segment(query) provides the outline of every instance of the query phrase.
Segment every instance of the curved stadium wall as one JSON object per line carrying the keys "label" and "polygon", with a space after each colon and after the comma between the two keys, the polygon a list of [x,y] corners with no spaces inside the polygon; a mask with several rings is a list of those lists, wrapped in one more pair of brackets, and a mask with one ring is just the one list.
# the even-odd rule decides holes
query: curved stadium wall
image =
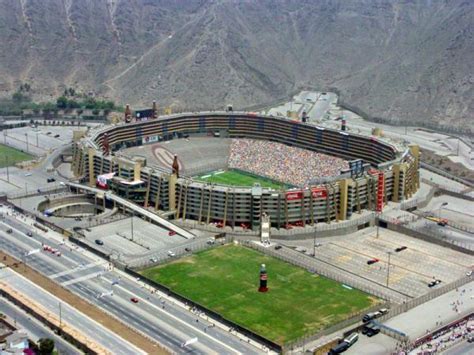
{"label": "curved stadium wall", "polygon": [[[171,218],[194,220],[203,223],[219,223],[233,228],[243,226],[255,229],[259,227],[261,213],[265,212],[270,216],[273,227],[284,228],[292,224],[303,225],[347,219],[354,213],[377,209],[378,204],[390,201],[399,202],[411,196],[419,187],[419,150],[417,146],[397,147],[377,138],[340,131],[269,116],[235,112],[200,112],[165,116],[152,120],[104,127],[75,142],[73,166],[74,174],[94,186],[97,176],[111,172],[125,179],[141,179],[144,183],[139,193],[125,196],[155,210],[167,213]],[[223,137],[260,139],[272,141],[331,155],[348,160],[361,159],[372,167],[356,177],[346,173],[317,185],[287,190],[275,190],[267,188],[227,186],[196,181],[188,177],[178,177],[166,171],[151,167],[121,155],[120,148],[140,145],[190,136],[202,136],[217,135]],[[107,154],[107,146],[111,154]]]}

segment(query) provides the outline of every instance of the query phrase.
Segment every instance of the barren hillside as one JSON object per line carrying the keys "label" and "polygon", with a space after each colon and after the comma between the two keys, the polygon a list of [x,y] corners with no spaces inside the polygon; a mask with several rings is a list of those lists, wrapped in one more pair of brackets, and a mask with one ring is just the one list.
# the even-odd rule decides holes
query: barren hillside
{"label": "barren hillside", "polygon": [[21,83],[30,82],[36,96],[41,99],[61,92],[67,86],[138,105],[155,99],[162,105],[177,104],[180,108],[197,109],[222,107],[226,102],[240,108],[286,96],[301,87],[337,88],[345,101],[372,115],[396,120],[407,119],[444,122],[456,125],[471,124],[474,111],[474,2],[467,0],[298,0],[133,0],[0,0],[0,95],[11,95]]}

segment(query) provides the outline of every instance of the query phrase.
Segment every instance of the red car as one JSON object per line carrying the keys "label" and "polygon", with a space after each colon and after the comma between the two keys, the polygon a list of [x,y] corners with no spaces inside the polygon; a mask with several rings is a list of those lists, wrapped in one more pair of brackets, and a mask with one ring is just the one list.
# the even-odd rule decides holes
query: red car
{"label": "red car", "polygon": [[137,298],[134,297],[129,300],[134,303],[138,303],[139,302]]}
{"label": "red car", "polygon": [[380,261],[379,260],[378,258],[374,258],[367,261],[368,266],[369,265],[371,265]]}

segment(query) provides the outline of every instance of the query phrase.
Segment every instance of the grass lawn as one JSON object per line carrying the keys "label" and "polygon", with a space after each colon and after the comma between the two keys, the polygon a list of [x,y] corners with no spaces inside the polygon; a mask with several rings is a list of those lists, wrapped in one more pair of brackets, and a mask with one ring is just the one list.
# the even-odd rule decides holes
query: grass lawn
{"label": "grass lawn", "polygon": [[234,170],[228,170],[226,171],[222,171],[214,172],[196,177],[197,181],[198,180],[220,184],[236,186],[252,186],[256,183],[259,183],[263,187],[267,187],[277,189],[286,186],[285,184],[280,182],[253,175],[249,173],[246,173]]}
{"label": "grass lawn", "polygon": [[[343,320],[353,313],[367,308],[380,301],[376,298],[358,290],[344,288],[341,284],[329,279],[309,273],[305,270],[247,248],[233,245],[228,245],[208,250],[159,266],[141,271],[144,276],[168,286],[174,291],[191,299],[200,304],[217,312],[226,318],[282,345],[309,332],[314,332]],[[269,292],[265,293],[258,293],[259,277],[259,267],[263,262],[267,267]]]}
{"label": "grass lawn", "polygon": [[0,144],[0,168],[6,167],[7,165],[7,158],[8,160],[8,166],[11,166],[18,162],[25,161],[33,159],[33,156],[29,154],[13,148]]}

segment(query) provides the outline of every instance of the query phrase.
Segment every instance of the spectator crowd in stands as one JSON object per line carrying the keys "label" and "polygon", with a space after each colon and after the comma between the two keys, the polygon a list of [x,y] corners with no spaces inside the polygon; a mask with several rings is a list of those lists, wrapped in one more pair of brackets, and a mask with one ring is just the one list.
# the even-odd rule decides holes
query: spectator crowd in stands
{"label": "spectator crowd in stands", "polygon": [[238,169],[296,186],[308,186],[310,182],[316,178],[327,177],[339,175],[341,170],[349,169],[348,162],[340,158],[328,155],[269,141],[245,139],[233,139],[230,147],[229,164],[229,168]]}

